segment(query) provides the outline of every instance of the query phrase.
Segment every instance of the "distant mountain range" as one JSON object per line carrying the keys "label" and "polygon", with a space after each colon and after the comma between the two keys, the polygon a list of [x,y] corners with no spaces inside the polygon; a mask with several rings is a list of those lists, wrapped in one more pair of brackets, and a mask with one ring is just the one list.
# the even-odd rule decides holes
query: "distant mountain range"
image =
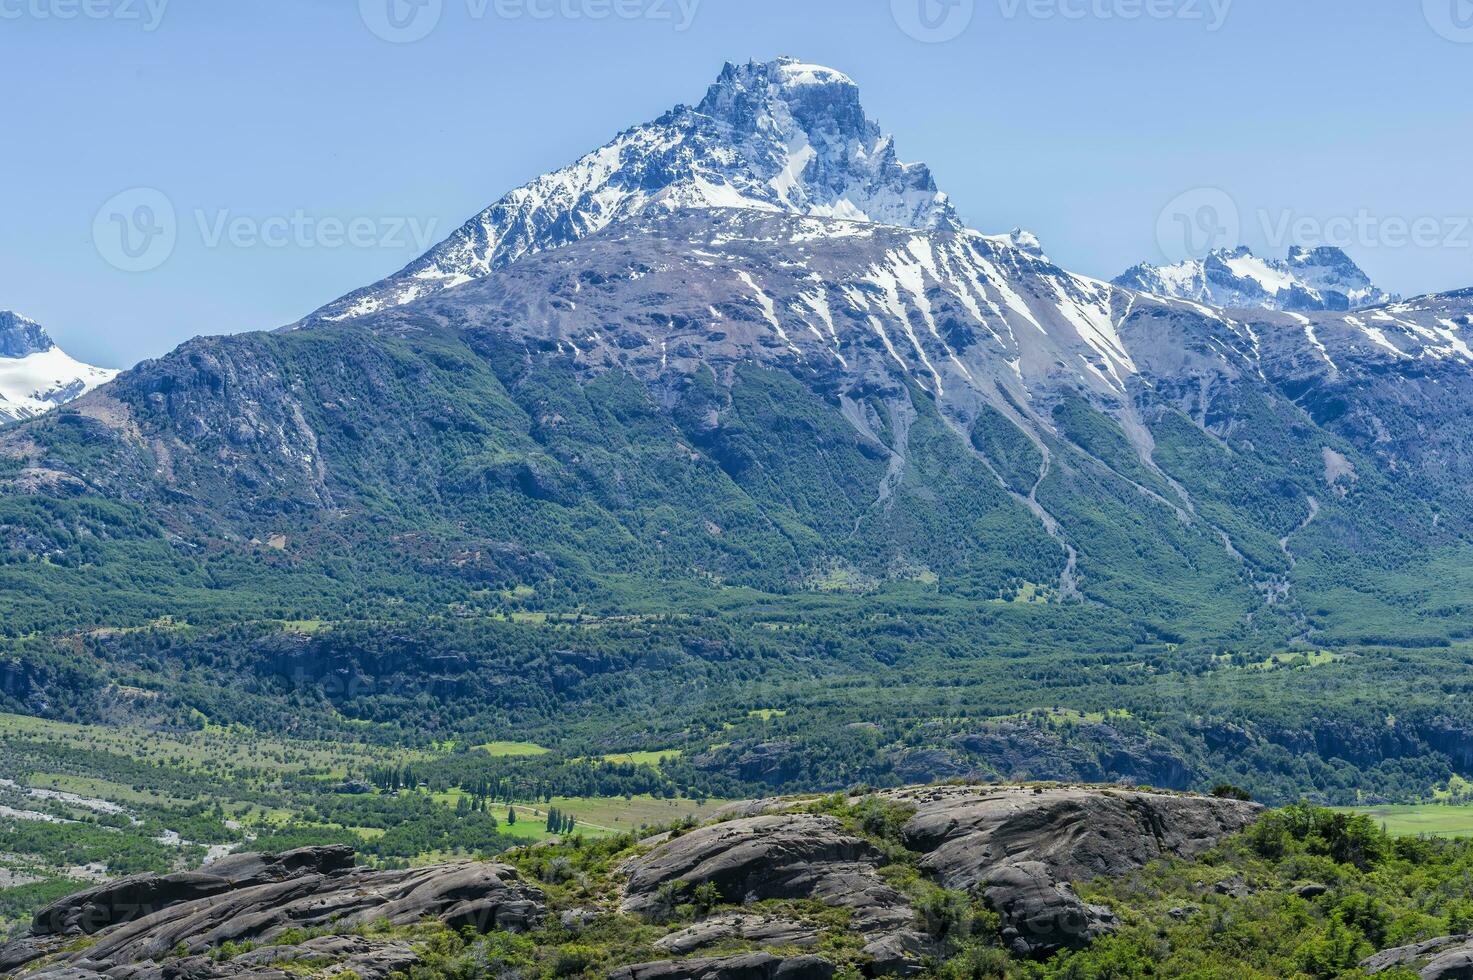
{"label": "distant mountain range", "polygon": [[111,380],[119,372],[83,364],[69,356],[56,345],[40,325],[14,312],[0,310],[0,423],[37,416],[67,402]]}
{"label": "distant mountain range", "polygon": [[1342,249],[1331,247],[1308,249],[1292,247],[1286,260],[1257,258],[1247,247],[1215,250],[1204,258],[1165,266],[1139,264],[1114,280],[1114,284],[1167,297],[1179,298],[1225,309],[1254,308],[1297,312],[1350,311],[1395,302],[1400,298],[1380,290]]}
{"label": "distant mountain range", "polygon": [[[488,580],[571,594],[621,580],[721,582],[785,591],[837,580],[881,585],[919,575],[988,600],[1024,594],[1101,604],[1165,630],[1188,620],[1215,633],[1268,630],[1291,636],[1454,628],[1460,617],[1419,622],[1417,610],[1387,598],[1350,616],[1326,598],[1344,574],[1415,576],[1462,548],[1473,467],[1473,362],[1467,293],[1349,312],[1311,309],[1384,299],[1339,252],[1296,252],[1283,264],[1227,252],[1203,262],[1202,287],[1235,312],[1207,305],[1182,271],[1135,269],[1132,288],[1075,275],[1051,263],[1030,234],[990,236],[966,229],[924,165],[900,163],[892,141],[864,114],[854,81],[834,70],[782,59],[726,68],[697,107],[682,107],[500,200],[403,272],[333,303],[286,332],[195,340],[77,401],[60,420],[12,429],[0,442],[16,469],[0,493],[127,501],[147,509],[157,546],[214,555],[224,543],[275,542],[298,560],[252,580],[253,588],[328,560],[333,548],[371,548],[370,568],[424,567],[406,548],[430,532],[493,563]],[[35,527],[9,539],[29,555],[68,545]]]}

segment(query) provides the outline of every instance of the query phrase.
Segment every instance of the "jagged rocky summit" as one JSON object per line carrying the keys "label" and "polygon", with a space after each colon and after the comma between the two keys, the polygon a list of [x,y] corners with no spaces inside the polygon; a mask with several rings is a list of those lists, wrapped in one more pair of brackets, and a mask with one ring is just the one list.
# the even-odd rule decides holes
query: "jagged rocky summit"
{"label": "jagged rocky summit", "polygon": [[524,257],[564,246],[641,213],[713,208],[746,208],[927,229],[960,229],[961,221],[925,165],[900,162],[891,137],[866,115],[854,80],[832,69],[782,57],[772,62],[727,65],[698,106],[678,106],[653,122],[630,129],[568,167],[537,178],[470,219],[448,239],[397,274],[333,302],[308,318],[309,322],[347,319],[404,304],[485,276]]}

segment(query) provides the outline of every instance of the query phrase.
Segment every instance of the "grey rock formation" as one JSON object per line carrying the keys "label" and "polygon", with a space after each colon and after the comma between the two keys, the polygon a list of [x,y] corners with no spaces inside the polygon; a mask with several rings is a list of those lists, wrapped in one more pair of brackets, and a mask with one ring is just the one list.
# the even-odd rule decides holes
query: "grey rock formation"
{"label": "grey rock formation", "polygon": [[921,866],[935,874],[944,886],[981,893],[1016,934],[1014,944],[1019,953],[1034,954],[1084,945],[1115,926],[1108,911],[1087,905],[1075,894],[1070,882],[1102,877],[1120,877],[1166,855],[1195,857],[1255,821],[1263,809],[1252,803],[1098,788],[941,787],[889,793],[890,798],[916,806],[915,816],[903,827],[905,846],[922,853]]}
{"label": "grey rock formation", "polygon": [[93,934],[114,925],[141,919],[167,907],[257,885],[286,880],[306,873],[331,874],[353,868],[353,849],[345,847],[306,848],[277,855],[263,854],[230,855],[213,864],[207,872],[163,875],[147,874],[117,880],[64,898],[42,909],[34,918],[31,931],[35,936]]}
{"label": "grey rock formation", "polygon": [[[223,859],[207,874],[147,875],[112,883],[57,903],[38,915],[33,934],[0,949],[0,962],[12,969],[49,955],[56,956],[28,976],[75,979],[103,973],[114,980],[148,980],[165,975],[176,979],[278,975],[269,966],[303,960],[338,960],[365,978],[384,977],[415,960],[405,944],[342,935],[322,937],[297,946],[275,946],[218,963],[211,954],[225,943],[270,945],[290,930],[331,926],[342,933],[374,922],[407,925],[435,918],[457,929],[525,931],[541,922],[546,912],[540,891],[520,881],[516,870],[503,864],[466,863],[399,871],[354,869],[351,849],[313,848],[277,855],[240,855]],[[94,941],[64,953],[53,939],[90,934]]]}
{"label": "grey rock formation", "polygon": [[[1248,803],[1096,787],[943,786],[873,793],[903,821],[898,838],[879,845],[851,830],[846,818],[809,812],[813,799],[772,799],[726,808],[712,825],[650,838],[621,868],[620,911],[662,922],[705,890],[726,906],[801,899],[847,912],[848,929],[862,939],[868,976],[914,976],[950,950],[947,924],[921,913],[908,894],[889,884],[884,869],[903,844],[932,881],[982,898],[1003,917],[1003,938],[1020,957],[1083,945],[1116,927],[1109,910],[1082,903],[1070,883],[1099,876],[1123,876],[1164,855],[1195,856],[1254,821],[1261,809]],[[532,930],[548,916],[543,894],[504,863],[462,863],[393,872],[356,868],[348,848],[309,848],[284,854],[228,856],[204,873],[141,876],[100,886],[47,908],[30,934],[0,949],[0,969],[46,980],[285,980],[308,969],[352,970],[365,980],[384,980],[418,962],[415,947],[401,939],[353,931],[372,924],[408,925],[430,920],[483,932]],[[668,933],[654,945],[670,958],[617,969],[611,975],[630,980],[827,980],[835,970],[818,949],[823,929],[802,904],[791,910],[730,909]],[[1456,962],[1457,941],[1383,954],[1389,965],[1436,957],[1443,965]],[[575,933],[594,924],[610,909],[600,905],[564,910],[561,924]],[[326,933],[295,940],[288,931],[324,929]],[[225,943],[237,944],[233,956],[220,956]]]}
{"label": "grey rock formation", "polygon": [[[1252,803],[1121,790],[1077,787],[1044,788],[947,786],[886,792],[883,799],[915,810],[902,831],[905,847],[920,854],[919,865],[944,886],[979,894],[1004,918],[1005,934],[1016,954],[1028,956],[1083,946],[1117,927],[1109,910],[1083,903],[1070,882],[1125,875],[1164,855],[1196,856],[1252,823],[1263,809]],[[910,901],[879,878],[884,855],[830,817],[788,812],[802,803],[769,799],[726,809],[728,821],[663,841],[628,866],[624,910],[651,913],[702,883],[713,883],[728,903],[776,898],[810,898],[853,911],[854,928],[865,936],[876,973],[909,973],[938,948],[936,938],[926,934]],[[733,935],[734,924],[724,922],[689,930],[675,942],[691,950],[707,934]]]}
{"label": "grey rock formation", "polygon": [[667,935],[654,944],[676,956],[685,956],[704,948],[733,939],[743,940],[763,946],[790,946],[805,948],[814,945],[818,939],[817,930],[802,923],[771,917],[735,914],[715,916]]}
{"label": "grey rock formation", "polygon": [[905,926],[914,916],[905,897],[883,882],[875,872],[885,861],[876,846],[846,833],[834,817],[794,814],[744,818],[701,828],[668,841],[629,864],[622,910],[638,914],[661,913],[673,889],[676,896],[708,883],[714,885],[725,902],[740,903],[770,899],[815,899],[855,911],[854,926],[861,932],[878,932]]}
{"label": "grey rock formation", "polygon": [[881,880],[877,870],[885,863],[883,855],[869,842],[846,833],[835,818],[808,814],[772,814],[740,818],[702,828],[665,842],[629,864],[623,909],[633,913],[658,914],[671,899],[706,883],[714,884],[725,902],[742,903],[772,899],[811,899],[852,912],[851,927],[869,942],[866,951],[886,973],[907,973],[934,944],[915,928],[918,917],[908,898]]}
{"label": "grey rock formation", "polygon": [[1409,946],[1383,951],[1363,961],[1360,966],[1369,974],[1376,975],[1397,968],[1415,969],[1423,980],[1470,980],[1473,976],[1473,934],[1441,938]]}
{"label": "grey rock formation", "polygon": [[822,958],[814,956],[784,957],[758,952],[729,957],[662,961],[621,968],[610,973],[611,980],[830,980],[835,968]]}

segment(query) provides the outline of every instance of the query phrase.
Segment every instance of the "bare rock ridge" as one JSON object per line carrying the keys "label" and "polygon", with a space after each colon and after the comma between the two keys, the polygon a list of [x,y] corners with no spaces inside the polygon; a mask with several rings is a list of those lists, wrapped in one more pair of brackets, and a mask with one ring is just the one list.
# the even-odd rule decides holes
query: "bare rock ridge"
{"label": "bare rock ridge", "polygon": [[1379,953],[1363,961],[1360,965],[1370,975],[1379,975],[1395,969],[1415,970],[1423,980],[1462,980],[1473,975],[1473,935],[1462,935],[1436,939]]}
{"label": "bare rock ridge", "polygon": [[[454,927],[521,932],[539,925],[546,911],[541,891],[521,881],[515,869],[503,864],[471,862],[408,870],[382,871],[356,868],[350,848],[310,848],[279,855],[237,855],[198,873],[138,876],[107,884],[53,903],[36,915],[30,934],[0,950],[0,971],[6,974],[42,957],[55,957],[26,975],[69,980],[108,977],[113,980],[236,977],[287,977],[287,972],[264,969],[273,963],[334,958],[366,980],[383,977],[420,959],[403,942],[375,942],[350,933],[356,928],[380,922],[404,927],[431,917]],[[273,946],[288,931],[329,927],[341,934]],[[258,948],[219,963],[211,954],[226,943],[257,944]]]}
{"label": "bare rock ridge", "polygon": [[[560,911],[510,864],[470,862],[395,872],[358,868],[348,848],[310,848],[279,855],[237,855],[197,873],[141,876],[102,885],[54,903],[36,916],[30,934],[0,949],[0,971],[53,980],[212,980],[231,977],[286,979],[294,962],[328,963],[369,980],[403,970],[421,959],[413,941],[361,928],[383,922],[401,927],[429,920],[482,931],[535,932],[550,920],[574,931],[608,915],[634,916],[671,929],[653,945],[669,958],[609,968],[620,980],[828,980],[836,967],[822,956],[819,929],[760,902],[809,901],[840,911],[861,941],[869,975],[910,975],[947,951],[947,934],[886,870],[901,855],[937,884],[985,899],[1001,917],[1014,953],[1027,957],[1085,945],[1114,928],[1110,912],[1081,902],[1070,881],[1131,873],[1160,856],[1195,856],[1255,822],[1262,808],[1250,803],[1102,787],[943,786],[850,796],[845,805],[886,816],[888,830],[878,837],[867,822],[823,812],[815,799],[768,800],[730,807],[705,827],[658,835],[640,843],[613,876],[618,889],[594,907]],[[694,923],[675,922],[676,908],[702,893],[713,912]]]}

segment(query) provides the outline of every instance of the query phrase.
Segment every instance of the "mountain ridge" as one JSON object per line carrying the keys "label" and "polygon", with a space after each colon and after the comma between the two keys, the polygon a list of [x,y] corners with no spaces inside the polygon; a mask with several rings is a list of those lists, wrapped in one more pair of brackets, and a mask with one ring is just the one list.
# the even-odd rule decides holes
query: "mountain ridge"
{"label": "mountain ridge", "polygon": [[1352,311],[1399,302],[1400,297],[1380,290],[1342,249],[1327,246],[1310,249],[1292,246],[1286,260],[1257,258],[1247,246],[1215,250],[1201,259],[1188,259],[1173,265],[1138,264],[1112,281],[1116,284],[1163,296],[1187,299],[1226,309],[1251,307],[1292,312]]}

